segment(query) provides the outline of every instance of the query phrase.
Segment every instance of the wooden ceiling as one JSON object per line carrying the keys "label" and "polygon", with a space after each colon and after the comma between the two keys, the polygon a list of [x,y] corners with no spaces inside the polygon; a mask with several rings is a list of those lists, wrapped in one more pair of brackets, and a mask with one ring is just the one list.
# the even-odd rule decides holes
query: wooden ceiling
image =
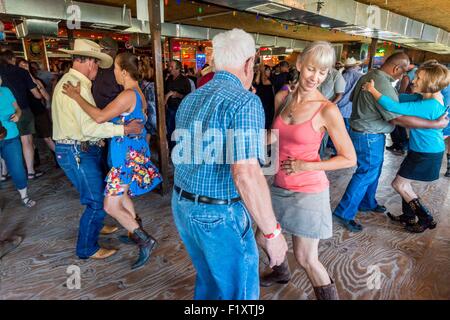
{"label": "wooden ceiling", "polygon": [[450,32],[450,0],[358,0],[356,1],[370,5],[376,5],[384,9],[386,9],[401,15],[438,27]]}
{"label": "wooden ceiling", "polygon": [[[294,39],[311,41],[316,40],[322,40],[332,42],[370,42],[369,38],[349,35],[341,32],[336,32],[325,29],[314,27],[288,25],[287,29],[283,24],[274,22],[273,19],[256,18],[256,15],[248,13],[240,12],[233,13],[230,9],[193,1],[181,0],[180,5],[178,5],[176,0],[169,0],[167,6],[165,6],[165,22],[179,23],[206,27],[224,29],[241,28],[248,32],[279,36]],[[130,8],[134,17],[136,16],[136,0],[96,0],[92,1],[82,0],[80,1],[115,6],[122,6],[125,4]],[[198,12],[201,7],[201,13]]]}

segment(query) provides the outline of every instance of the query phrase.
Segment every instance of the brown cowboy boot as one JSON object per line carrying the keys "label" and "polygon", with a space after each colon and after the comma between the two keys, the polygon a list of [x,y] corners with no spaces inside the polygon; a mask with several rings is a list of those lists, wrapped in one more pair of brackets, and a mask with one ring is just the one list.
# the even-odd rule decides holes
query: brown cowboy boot
{"label": "brown cowboy boot", "polygon": [[291,274],[288,262],[286,258],[281,265],[272,267],[272,272],[260,278],[260,286],[265,287],[269,287],[277,283],[280,284],[286,284],[290,281],[291,275]]}
{"label": "brown cowboy boot", "polygon": [[339,300],[338,292],[337,291],[336,287],[332,278],[330,276],[331,283],[327,285],[324,286],[314,287],[314,290],[317,300]]}

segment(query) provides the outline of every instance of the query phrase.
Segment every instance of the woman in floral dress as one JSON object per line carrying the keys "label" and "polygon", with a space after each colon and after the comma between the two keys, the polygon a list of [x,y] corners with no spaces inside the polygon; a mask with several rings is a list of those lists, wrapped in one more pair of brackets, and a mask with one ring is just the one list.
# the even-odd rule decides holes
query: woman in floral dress
{"label": "woman in floral dress", "polygon": [[[142,266],[148,261],[157,241],[143,229],[141,220],[136,214],[131,197],[138,196],[151,191],[162,181],[159,172],[150,160],[150,151],[145,139],[145,128],[139,136],[120,136],[112,138],[109,151],[112,162],[112,167],[106,178],[106,182],[104,206],[105,211],[119,222],[128,232],[128,237],[120,238],[124,242],[130,243],[135,242],[139,247],[139,259],[132,265],[132,270]],[[83,98],[80,94],[80,85],[74,86],[69,83],[63,84],[64,93],[76,101],[83,110],[97,123],[102,123],[108,121],[118,124],[123,124],[135,119],[141,119],[143,123],[147,122],[145,112],[147,105],[138,83],[138,58],[127,52],[119,54],[116,58],[114,71],[117,82],[124,87],[124,91],[103,110],[98,109]]]}

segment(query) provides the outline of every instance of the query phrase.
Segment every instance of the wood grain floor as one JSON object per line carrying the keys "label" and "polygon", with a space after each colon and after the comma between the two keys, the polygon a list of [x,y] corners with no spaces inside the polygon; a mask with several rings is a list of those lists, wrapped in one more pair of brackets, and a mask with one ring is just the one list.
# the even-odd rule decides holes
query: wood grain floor
{"label": "wood grain floor", "polygon": [[[131,271],[130,266],[137,254],[137,249],[133,246],[120,245],[114,236],[102,237],[101,244],[119,248],[118,254],[104,261],[78,260],[74,252],[79,218],[82,211],[77,194],[71,186],[61,170],[53,168],[50,159],[42,168],[47,172],[43,178],[30,182],[30,193],[38,203],[35,208],[27,209],[20,205],[19,198],[10,182],[1,186],[0,195],[3,200],[3,211],[0,217],[0,239],[17,232],[26,238],[19,249],[0,260],[0,299],[193,299],[195,272],[174,225],[170,208],[170,196],[162,197],[155,193],[143,196],[136,201],[137,210],[142,217],[147,228],[159,241],[159,246],[153,254],[151,262],[144,268],[137,271]],[[450,204],[449,179],[441,178],[437,183],[416,185],[426,203],[430,206],[438,222],[437,229],[418,235],[409,234],[400,227],[390,223],[384,215],[375,213],[359,214],[358,217],[365,227],[363,232],[356,234],[350,233],[335,222],[333,238],[320,242],[320,259],[335,279],[341,298],[346,299],[450,299]],[[287,285],[261,290],[261,299],[314,299],[313,292],[304,271],[296,265],[294,256],[290,252],[288,256],[294,279]],[[398,214],[400,209],[400,199],[389,186],[403,158],[387,154],[378,194],[379,202],[386,205],[391,211]],[[332,208],[336,206],[352,174],[352,169],[330,173]],[[75,264],[81,268],[81,289],[69,290],[66,285],[67,267]],[[380,269],[380,289],[369,289],[368,280],[374,265]],[[264,272],[266,259],[261,256],[261,271]]]}

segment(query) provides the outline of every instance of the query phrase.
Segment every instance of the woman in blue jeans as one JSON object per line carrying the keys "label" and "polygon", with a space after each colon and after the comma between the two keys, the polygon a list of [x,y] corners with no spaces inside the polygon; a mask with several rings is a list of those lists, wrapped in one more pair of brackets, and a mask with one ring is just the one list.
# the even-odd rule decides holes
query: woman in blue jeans
{"label": "woman in blue jeans", "polygon": [[[392,183],[393,188],[402,196],[402,215],[395,216],[388,213],[389,219],[406,224],[406,230],[415,233],[420,233],[428,229],[434,229],[437,225],[432,215],[412,188],[411,181],[423,181],[430,182],[439,179],[441,165],[445,149],[445,144],[443,134],[443,129],[419,129],[411,128],[409,149],[408,153]],[[413,81],[413,95],[399,95],[400,104],[386,96],[382,95],[374,86],[374,81],[368,82],[362,88],[371,93],[380,105],[388,111],[409,116],[415,116],[430,120],[435,120],[442,116],[446,110],[440,91],[450,84],[450,72],[445,66],[435,62],[425,62],[418,70]]]}
{"label": "woman in blue jeans", "polygon": [[26,207],[30,208],[37,204],[28,196],[27,187],[27,178],[25,169],[23,164],[22,151],[22,147],[16,123],[19,119],[21,115],[21,111],[11,91],[5,87],[1,87],[2,82],[0,77],[0,121],[6,130],[7,133],[4,139],[0,141],[0,157],[3,158],[15,185],[20,194],[22,202]]}

